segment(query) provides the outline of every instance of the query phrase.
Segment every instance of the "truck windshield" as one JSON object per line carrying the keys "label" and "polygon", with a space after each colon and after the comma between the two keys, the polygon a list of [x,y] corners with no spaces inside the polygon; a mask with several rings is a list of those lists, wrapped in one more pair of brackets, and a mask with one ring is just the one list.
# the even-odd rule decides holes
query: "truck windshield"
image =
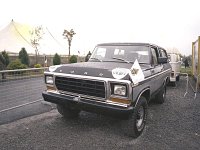
{"label": "truck windshield", "polygon": [[93,52],[91,56],[89,61],[112,61],[119,62],[132,63],[137,59],[139,63],[146,64],[150,63],[149,52],[149,47],[145,46],[137,46],[132,45],[128,46],[97,46]]}

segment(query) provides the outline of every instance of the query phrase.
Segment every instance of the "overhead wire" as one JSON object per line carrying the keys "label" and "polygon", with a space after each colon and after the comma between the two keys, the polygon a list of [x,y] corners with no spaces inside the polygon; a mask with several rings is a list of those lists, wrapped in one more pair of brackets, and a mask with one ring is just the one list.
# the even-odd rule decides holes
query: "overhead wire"
{"label": "overhead wire", "polygon": [[56,43],[60,45],[64,50],[65,48],[53,35],[46,26],[46,29],[50,35],[55,41]]}

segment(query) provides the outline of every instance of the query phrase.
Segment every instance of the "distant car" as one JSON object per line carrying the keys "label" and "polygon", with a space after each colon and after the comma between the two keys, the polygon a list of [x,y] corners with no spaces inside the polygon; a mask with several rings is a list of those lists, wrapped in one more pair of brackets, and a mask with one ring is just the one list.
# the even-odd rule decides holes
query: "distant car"
{"label": "distant car", "polygon": [[145,43],[106,43],[104,44],[98,44],[95,48],[88,62],[77,63],[73,64],[65,64],[57,66],[51,66],[48,71],[44,73],[45,82],[47,87],[47,90],[43,92],[44,100],[57,104],[58,112],[62,115],[67,118],[77,117],[81,110],[109,115],[123,119],[123,124],[122,129],[124,129],[125,133],[135,138],[139,136],[145,127],[147,116],[147,109],[148,103],[152,98],[158,103],[164,103],[166,96],[166,85],[170,77],[171,69],[166,51],[162,48],[156,45]]}
{"label": "distant car", "polygon": [[176,87],[176,81],[179,81],[180,77],[181,62],[181,59],[179,54],[175,53],[170,53],[169,55],[168,53],[169,61],[171,62],[169,62],[172,68],[172,71],[170,77],[170,81],[174,87],[175,85]]}

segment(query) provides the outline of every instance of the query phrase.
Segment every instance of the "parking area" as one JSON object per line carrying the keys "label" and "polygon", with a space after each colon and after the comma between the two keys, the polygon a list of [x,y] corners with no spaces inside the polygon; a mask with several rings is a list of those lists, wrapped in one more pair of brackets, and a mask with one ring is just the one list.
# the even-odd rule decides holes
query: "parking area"
{"label": "parking area", "polygon": [[79,119],[70,119],[66,120],[54,109],[48,112],[22,119],[8,124],[0,125],[0,146],[2,150],[30,149],[105,149],[178,149],[199,149],[200,145],[200,96],[199,92],[194,100],[194,94],[191,88],[189,88],[188,94],[184,97],[186,85],[184,78],[182,78],[176,87],[167,86],[167,99],[165,103],[161,105],[155,104],[153,102],[149,104],[149,109],[147,125],[142,135],[138,139],[133,139],[124,134],[122,130],[121,121],[113,118],[103,116],[85,112],[81,112]]}
{"label": "parking area", "polygon": [[40,77],[29,78],[25,78],[14,80],[10,80],[3,82],[0,81],[0,125],[3,124],[15,121],[16,120],[27,117],[43,113],[51,110],[55,107],[52,105],[45,105],[47,104],[43,102],[43,99],[41,93],[46,88],[42,77],[38,76]]}

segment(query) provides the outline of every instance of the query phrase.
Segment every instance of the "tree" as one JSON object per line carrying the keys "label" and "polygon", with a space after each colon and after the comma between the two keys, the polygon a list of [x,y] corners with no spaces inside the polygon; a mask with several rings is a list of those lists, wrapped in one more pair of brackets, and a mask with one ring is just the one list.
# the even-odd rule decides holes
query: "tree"
{"label": "tree", "polygon": [[70,63],[77,63],[77,57],[74,55],[72,55],[69,60]]}
{"label": "tree", "polygon": [[72,28],[70,31],[64,29],[63,35],[65,39],[66,37],[68,41],[69,51],[69,58],[70,56],[70,51],[72,39],[72,37],[76,34],[73,30]]}
{"label": "tree", "polygon": [[0,54],[0,70],[4,70],[5,69],[5,65],[3,64],[5,64],[5,60],[2,54]]}
{"label": "tree", "polygon": [[0,55],[0,70],[5,70],[7,67],[9,63],[10,62],[8,53],[4,50]]}
{"label": "tree", "polygon": [[29,66],[30,63],[29,56],[27,53],[26,49],[24,48],[23,47],[19,53],[19,58],[22,64],[24,64],[28,66]]}
{"label": "tree", "polygon": [[61,60],[60,56],[56,53],[53,58],[53,65],[60,65],[61,61]]}
{"label": "tree", "polygon": [[91,55],[91,52],[89,51],[85,58],[85,62],[87,62],[89,59]]}
{"label": "tree", "polygon": [[192,55],[186,56],[184,55],[183,59],[182,60],[185,65],[185,67],[190,67],[188,66],[192,65]]}
{"label": "tree", "polygon": [[192,66],[192,55],[190,55],[186,57],[188,60],[189,67],[191,64]]}
{"label": "tree", "polygon": [[10,62],[8,53],[4,50],[2,53],[3,58],[4,56],[5,62],[5,66],[7,67],[9,63]]}
{"label": "tree", "polygon": [[[0,55],[0,70],[5,70],[7,67],[9,63],[10,62],[8,53],[4,50]],[[2,73],[2,79],[6,79],[6,74],[4,73]]]}
{"label": "tree", "polygon": [[43,28],[42,26],[37,26],[39,27],[35,27],[32,31],[30,31],[31,36],[31,40],[30,38],[32,46],[35,48],[36,61],[36,65],[38,62],[38,58],[39,52],[38,48],[40,45],[40,41],[42,38],[44,33]]}

